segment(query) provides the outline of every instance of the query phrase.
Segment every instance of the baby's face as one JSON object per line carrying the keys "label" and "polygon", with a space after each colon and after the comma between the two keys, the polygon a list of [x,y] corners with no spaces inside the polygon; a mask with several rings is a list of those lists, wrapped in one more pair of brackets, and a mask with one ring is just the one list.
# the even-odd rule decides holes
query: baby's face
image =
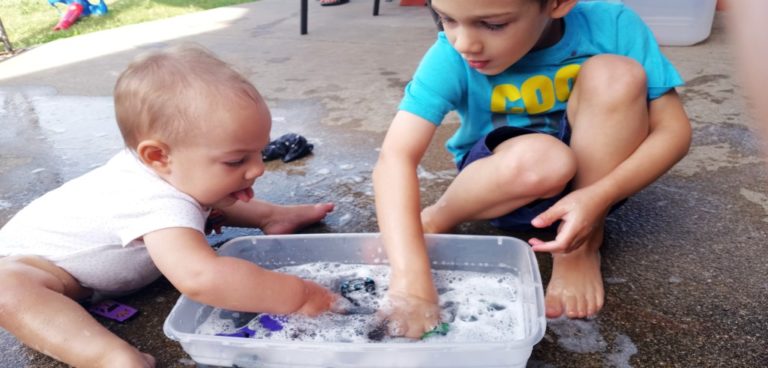
{"label": "baby's face", "polygon": [[264,165],[261,152],[269,142],[269,134],[271,127],[271,115],[264,101],[258,103],[239,103],[233,106],[219,107],[220,114],[210,117],[213,121],[202,122],[207,128],[195,138],[169,150],[171,170],[167,180],[178,189],[193,197],[203,206],[225,207],[234,203],[238,200],[247,201],[253,197],[252,186],[255,180],[264,173]]}

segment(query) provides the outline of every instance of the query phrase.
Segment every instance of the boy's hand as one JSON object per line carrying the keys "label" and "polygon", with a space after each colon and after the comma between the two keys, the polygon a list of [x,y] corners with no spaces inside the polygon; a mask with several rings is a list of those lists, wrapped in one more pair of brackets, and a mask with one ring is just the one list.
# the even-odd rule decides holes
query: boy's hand
{"label": "boy's hand", "polygon": [[389,335],[395,337],[405,337],[415,339],[422,337],[424,333],[432,330],[438,325],[440,311],[439,307],[435,301],[426,300],[409,294],[394,292],[390,290],[388,294],[388,299],[389,305],[382,310],[383,317],[387,322],[387,330]]}
{"label": "boy's hand", "polygon": [[558,228],[557,236],[554,240],[546,242],[537,238],[533,238],[529,240],[533,250],[537,252],[568,253],[581,247],[592,232],[604,219],[610,207],[610,202],[602,198],[600,194],[588,187],[571,192],[557,202],[551,207],[532,220],[532,226],[539,228],[544,228],[550,226],[558,220],[562,221]]}
{"label": "boy's hand", "polygon": [[339,296],[333,293],[327,289],[314,282],[303,279],[305,287],[305,296],[306,298],[304,304],[295,312],[312,317],[318,315],[331,309],[336,300]]}

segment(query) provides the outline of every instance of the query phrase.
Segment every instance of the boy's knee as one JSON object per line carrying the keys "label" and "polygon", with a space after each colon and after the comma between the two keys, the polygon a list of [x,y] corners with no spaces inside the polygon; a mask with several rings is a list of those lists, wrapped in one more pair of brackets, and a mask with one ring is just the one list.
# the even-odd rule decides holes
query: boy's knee
{"label": "boy's knee", "polygon": [[605,97],[621,99],[634,99],[640,97],[644,98],[647,92],[647,78],[645,70],[641,64],[631,58],[617,55],[599,55],[591,58],[584,63],[579,73],[577,85],[581,89],[589,93]]}
{"label": "boy's knee", "polygon": [[[520,145],[517,149],[507,151],[500,157],[502,164],[497,174],[503,188],[508,188],[516,194],[524,187],[533,194],[543,197],[547,197],[559,194],[576,173],[577,164],[575,156],[570,148],[555,138],[544,134],[525,136],[528,141],[526,145]],[[506,183],[516,183],[516,187],[511,187]]]}

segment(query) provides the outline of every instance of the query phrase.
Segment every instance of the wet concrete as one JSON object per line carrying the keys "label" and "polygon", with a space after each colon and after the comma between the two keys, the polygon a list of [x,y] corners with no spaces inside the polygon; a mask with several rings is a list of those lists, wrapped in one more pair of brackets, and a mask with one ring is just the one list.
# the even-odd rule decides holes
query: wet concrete
{"label": "wet concrete", "polygon": [[[379,146],[405,85],[425,49],[433,42],[435,30],[430,15],[421,7],[399,7],[396,2],[382,2],[381,17],[370,16],[371,2],[357,0],[340,7],[324,8],[310,1],[309,35],[298,36],[298,3],[276,0],[261,1],[62,40],[24,52],[0,64],[0,225],[30,200],[105,161],[122,146],[114,124],[110,95],[116,77],[134,55],[146,49],[184,41],[200,42],[244,71],[267,98],[275,119],[273,137],[292,131],[304,135],[316,146],[312,156],[289,164],[270,162],[269,171],[254,187],[258,196],[281,204],[333,200],[338,208],[321,224],[310,227],[305,232],[376,232],[370,175]],[[534,348],[529,367],[759,367],[768,365],[768,315],[764,312],[768,294],[768,260],[764,246],[768,217],[767,166],[758,141],[750,129],[718,14],[711,39],[693,47],[665,48],[665,52],[679,68],[688,84],[680,90],[694,127],[694,143],[689,155],[669,173],[634,197],[609,218],[603,256],[607,306],[596,319],[582,321],[550,321],[544,339]],[[178,344],[162,335],[162,323],[179,295],[164,279],[122,301],[141,310],[141,315],[125,324],[103,322],[114,332],[158,358],[160,367],[195,366]],[[442,144],[455,128],[456,117],[449,117],[422,165],[423,203],[435,201],[455,173]],[[19,344],[13,337],[0,330],[0,367],[60,367],[64,366]],[[458,233],[503,234],[482,222],[460,225]],[[258,234],[258,230],[229,229],[224,235],[210,239],[213,244],[235,235]],[[552,266],[546,254],[538,256],[545,282]]]}

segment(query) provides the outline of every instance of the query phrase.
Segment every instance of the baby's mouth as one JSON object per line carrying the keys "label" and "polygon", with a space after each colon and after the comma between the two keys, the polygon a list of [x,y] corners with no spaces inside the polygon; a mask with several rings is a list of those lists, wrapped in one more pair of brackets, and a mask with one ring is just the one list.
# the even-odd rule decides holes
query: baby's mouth
{"label": "baby's mouth", "polygon": [[236,191],[237,192],[230,193],[230,197],[244,202],[248,202],[253,198],[254,194],[253,190],[250,186],[248,188]]}

